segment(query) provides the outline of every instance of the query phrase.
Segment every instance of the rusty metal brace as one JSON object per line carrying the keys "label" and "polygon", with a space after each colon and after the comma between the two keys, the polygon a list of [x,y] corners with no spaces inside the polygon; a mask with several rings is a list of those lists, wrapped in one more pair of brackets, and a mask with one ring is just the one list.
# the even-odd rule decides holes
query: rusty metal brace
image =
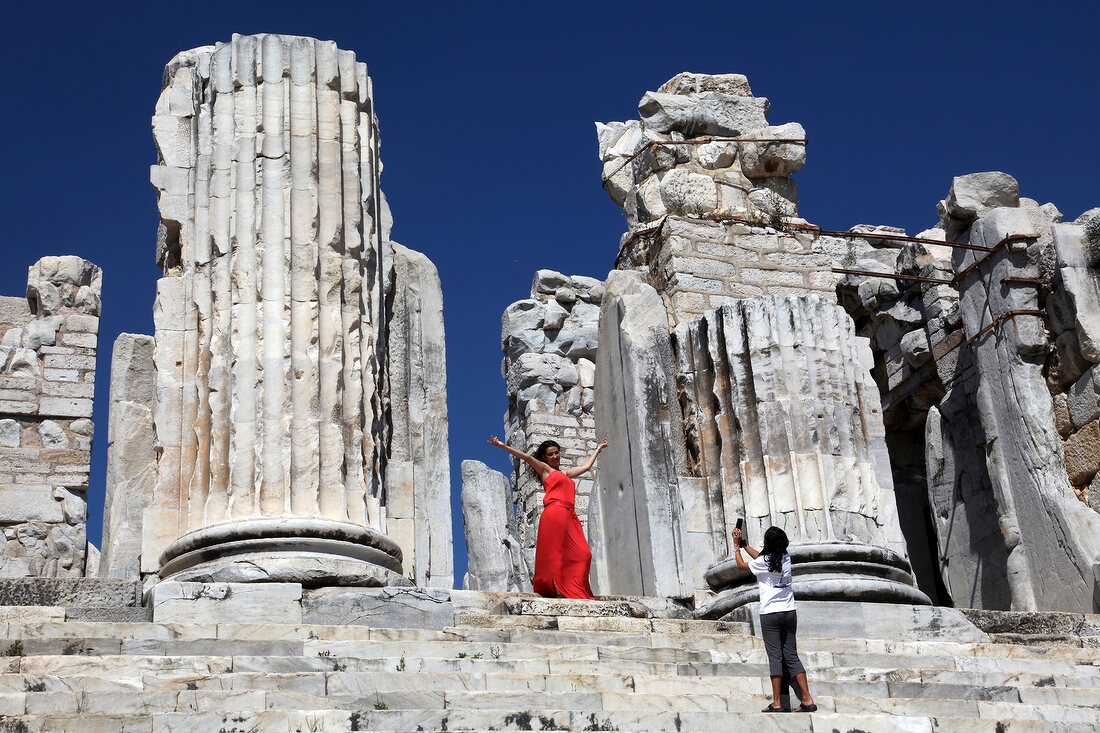
{"label": "rusty metal brace", "polygon": [[990,324],[983,328],[966,342],[969,347],[972,343],[977,339],[1005,320],[1021,315],[1037,316],[1040,317],[1045,316],[1045,311],[1032,309],[1019,309],[1006,312],[995,318]]}

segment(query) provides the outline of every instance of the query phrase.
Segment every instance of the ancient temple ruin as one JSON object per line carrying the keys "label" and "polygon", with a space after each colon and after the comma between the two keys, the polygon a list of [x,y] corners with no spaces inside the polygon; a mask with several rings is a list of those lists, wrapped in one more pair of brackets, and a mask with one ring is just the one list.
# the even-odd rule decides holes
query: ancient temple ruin
{"label": "ancient temple ruin", "polygon": [[[1089,260],[1090,212],[1075,225],[1062,224],[1056,208],[1020,198],[1014,178],[998,172],[961,176],[938,207],[940,224],[911,238],[895,227],[859,225],[846,232],[828,232],[799,217],[794,173],[806,163],[806,134],[799,124],[768,125],[768,100],[754,96],[744,76],[682,74],[640,99],[638,120],[596,125],[604,187],[627,218],[614,269],[602,283],[579,277],[587,291],[601,289],[600,313],[588,315],[584,358],[574,357],[570,277],[545,270],[536,275],[531,298],[506,310],[502,335],[509,402],[507,438],[522,449],[552,437],[577,456],[604,435],[611,439],[593,483],[577,487],[594,556],[595,592],[694,598],[698,613],[715,618],[754,599],[755,585],[730,559],[729,530],[742,518],[752,539],[775,523],[791,535],[798,597],[1006,609],[1094,610],[1100,576],[1100,519],[1089,505],[1090,487],[1100,463],[1092,437],[1100,410],[1090,362],[1098,288]],[[473,587],[519,588],[532,552],[539,505],[533,478],[518,465],[510,495],[486,468],[469,461],[468,503],[514,502],[516,515],[503,511],[508,552],[469,536]]]}
{"label": "ancient temple ruin", "polygon": [[[597,127],[604,186],[628,220],[614,270],[604,278],[537,271],[529,297],[506,309],[502,329],[508,441],[524,448],[555,437],[573,462],[610,436],[599,470],[578,484],[578,506],[594,548],[597,601],[539,598],[528,592],[541,487],[521,469],[510,479],[474,461],[463,462],[462,487],[470,562],[464,590],[453,589],[442,308],[438,276],[428,259],[390,240],[370,79],[352,53],[314,39],[260,34],[182,53],[170,61],[153,123],[159,158],[152,171],[161,217],[154,335],[123,334],[113,343],[103,553],[85,541],[86,507],[102,274],[79,256],[46,257],[29,267],[26,296],[0,298],[0,582],[0,731],[637,730],[1095,730],[1100,683],[1096,589],[1100,452],[1098,209],[1066,224],[1056,208],[1020,197],[1016,180],[999,172],[956,177],[934,227],[913,237],[888,226],[829,233],[799,218],[793,174],[805,163],[806,135],[798,125],[768,126],[767,105],[740,76],[679,75],[641,100],[640,119]],[[800,644],[820,710],[782,718],[757,712],[770,685],[753,607],[754,584],[729,563],[729,529],[740,518],[754,544],[767,524],[783,525],[793,538]]]}

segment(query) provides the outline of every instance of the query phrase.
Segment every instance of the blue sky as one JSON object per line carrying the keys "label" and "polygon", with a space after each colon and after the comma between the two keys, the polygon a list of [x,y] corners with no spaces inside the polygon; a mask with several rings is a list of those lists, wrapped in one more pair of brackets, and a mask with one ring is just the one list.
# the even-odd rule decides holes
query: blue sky
{"label": "blue sky", "polygon": [[803,216],[824,228],[843,229],[861,223],[903,226],[911,235],[936,223],[935,206],[956,174],[1001,169],[1018,178],[1022,195],[1056,203],[1069,220],[1100,203],[1100,163],[1097,31],[1100,9],[1095,3],[1011,2],[863,2],[554,4],[250,2],[30,3],[8,7],[0,59],[3,236],[0,240],[0,295],[22,295],[28,266],[45,254],[79,254],[105,269],[88,536],[99,542],[104,487],[109,355],[119,332],[152,333],[157,210],[147,171],[156,159],[149,124],[165,63],[180,50],[227,40],[236,33],[278,32],[331,39],[369,65],[381,125],[384,188],[394,214],[393,239],[430,256],[442,277],[447,335],[451,455],[458,578],[466,565],[458,498],[460,461],[474,457],[507,472],[505,455],[484,442],[489,433],[501,433],[506,401],[500,370],[500,314],[509,303],[527,296],[535,269],[605,277],[626,224],[601,187],[593,122],[636,118],[636,101],[679,71],[747,74],[755,94],[771,99],[770,123],[801,122],[810,140],[807,167],[797,174]]}

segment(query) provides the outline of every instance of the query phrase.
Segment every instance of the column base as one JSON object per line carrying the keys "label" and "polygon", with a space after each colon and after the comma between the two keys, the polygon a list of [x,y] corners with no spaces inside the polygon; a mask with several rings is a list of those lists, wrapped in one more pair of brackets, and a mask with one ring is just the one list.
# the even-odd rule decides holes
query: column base
{"label": "column base", "polygon": [[331,586],[408,586],[412,582],[402,575],[402,552],[394,541],[379,531],[356,524],[316,518],[281,517],[253,519],[221,523],[190,532],[172,543],[162,554],[158,574],[161,579],[185,582],[274,582],[297,583],[307,588]]}
{"label": "column base", "polygon": [[[900,555],[883,547],[846,543],[818,543],[789,547],[792,563],[793,587],[796,600],[835,601],[849,601],[917,605],[932,605],[931,600],[917,588],[908,561]],[[704,576],[709,586],[720,594],[711,603],[696,612],[697,618],[720,619],[740,607],[759,600],[757,582],[750,572],[739,569],[734,558],[728,558],[709,566]]]}

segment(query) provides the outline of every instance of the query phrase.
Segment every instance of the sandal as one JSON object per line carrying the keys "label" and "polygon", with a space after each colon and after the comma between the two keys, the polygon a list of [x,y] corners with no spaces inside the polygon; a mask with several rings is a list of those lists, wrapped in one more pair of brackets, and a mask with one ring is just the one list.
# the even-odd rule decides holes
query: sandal
{"label": "sandal", "polygon": [[775,713],[788,712],[781,707],[777,708],[769,704],[766,708],[765,708],[760,712],[767,713]]}
{"label": "sandal", "polygon": [[815,704],[806,705],[802,704],[793,712],[802,713],[810,713],[818,711],[818,706]]}

